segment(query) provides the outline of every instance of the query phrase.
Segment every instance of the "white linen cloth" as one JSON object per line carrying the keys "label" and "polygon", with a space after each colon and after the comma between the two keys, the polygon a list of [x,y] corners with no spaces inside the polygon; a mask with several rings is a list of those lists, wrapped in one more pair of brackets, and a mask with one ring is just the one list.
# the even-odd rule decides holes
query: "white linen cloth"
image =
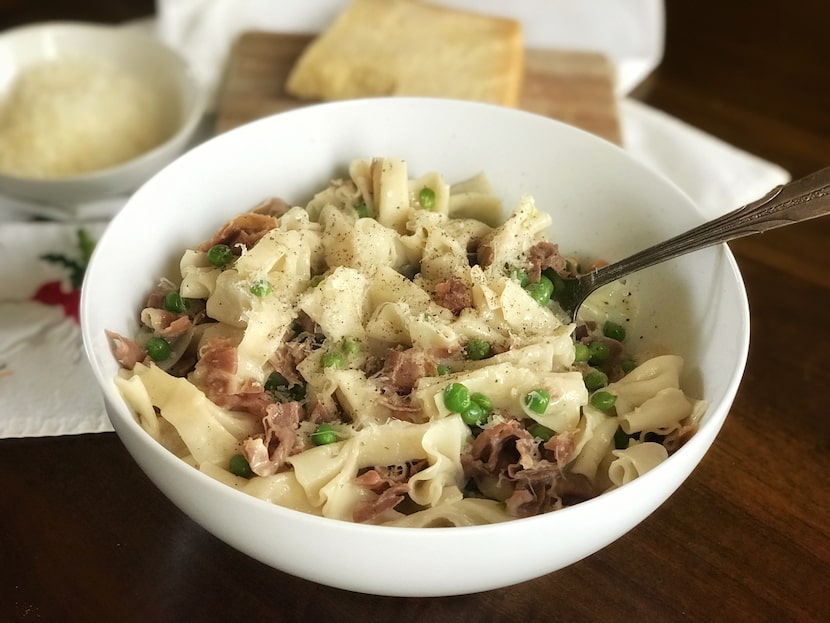
{"label": "white linen cloth", "polygon": [[[40,222],[36,223],[12,222],[0,225],[0,253],[4,258],[0,268],[0,437],[48,436],[111,430],[93,374],[84,356],[80,328],[71,313],[77,311],[77,292],[71,281],[71,264],[84,265],[83,254],[78,245],[78,224]],[[105,222],[83,224],[89,235],[96,240],[104,228]]]}
{"label": "white linen cloth", "polygon": [[[71,208],[36,205],[0,195],[0,293],[0,438],[90,433],[112,430],[93,378],[85,360],[78,325],[59,307],[31,299],[44,284],[70,289],[65,266],[41,259],[45,254],[62,255],[70,260],[78,257],[77,230],[82,225],[94,238],[104,230],[107,219],[123,206],[127,198],[116,198]],[[510,0],[433,0],[437,3],[510,16],[522,20],[527,46],[595,50],[606,53],[615,66],[624,146],[634,157],[674,182],[711,218],[757,198],[776,185],[789,181],[789,174],[780,167],[738,149],[665,114],[625,96],[660,63],[663,51],[663,0]],[[348,0],[157,0],[157,19],[127,26],[154,29],[158,36],[185,56],[208,90],[215,91],[230,46],[235,36],[247,29],[314,33],[325,27]],[[53,222],[30,222],[33,215],[49,218]]]}

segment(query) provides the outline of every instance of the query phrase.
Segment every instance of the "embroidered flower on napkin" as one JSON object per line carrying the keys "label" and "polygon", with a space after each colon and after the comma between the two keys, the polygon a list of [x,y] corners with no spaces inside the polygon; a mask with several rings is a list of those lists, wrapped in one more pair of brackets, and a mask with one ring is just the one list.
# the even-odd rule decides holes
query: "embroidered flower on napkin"
{"label": "embroidered flower on napkin", "polygon": [[0,248],[4,261],[0,267],[0,414],[0,437],[17,437],[74,434],[111,430],[102,399],[84,354],[78,316],[81,281],[95,241],[103,230],[104,224],[85,224],[37,223],[7,223],[0,225]]}

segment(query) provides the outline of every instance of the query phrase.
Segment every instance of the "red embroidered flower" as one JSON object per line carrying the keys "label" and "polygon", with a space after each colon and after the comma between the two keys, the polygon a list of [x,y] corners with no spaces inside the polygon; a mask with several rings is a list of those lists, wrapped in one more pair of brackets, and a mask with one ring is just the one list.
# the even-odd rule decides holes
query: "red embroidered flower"
{"label": "red embroidered flower", "polygon": [[79,321],[80,290],[86,268],[95,245],[94,241],[85,230],[79,229],[77,233],[77,245],[81,256],[80,260],[69,258],[63,254],[49,253],[42,255],[40,259],[49,263],[61,265],[69,271],[69,286],[68,291],[64,285],[64,281],[58,280],[47,282],[41,285],[33,295],[31,299],[49,305],[58,305],[62,307],[65,315],[72,318],[77,322]]}

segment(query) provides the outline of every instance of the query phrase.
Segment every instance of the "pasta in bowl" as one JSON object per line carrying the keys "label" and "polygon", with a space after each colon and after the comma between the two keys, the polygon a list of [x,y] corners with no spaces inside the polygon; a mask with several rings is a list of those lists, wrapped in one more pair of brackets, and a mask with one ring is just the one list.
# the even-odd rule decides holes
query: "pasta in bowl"
{"label": "pasta in bowl", "polygon": [[[556,303],[558,280],[600,256],[611,259],[632,241],[592,244],[589,236],[574,236],[550,204],[574,193],[523,170],[526,189],[515,181],[506,194],[503,171],[470,161],[459,169],[452,139],[437,162],[416,148],[412,157],[382,157],[363,154],[341,147],[344,130],[338,126],[335,143],[345,154],[299,180],[287,173],[256,181],[256,191],[237,178],[238,197],[205,195],[190,176],[208,171],[225,147],[251,147],[253,129],[243,128],[194,151],[141,189],[131,203],[148,207],[175,184],[179,202],[209,201],[212,225],[196,238],[183,215],[162,227],[162,247],[169,252],[119,312],[96,313],[92,300],[107,271],[93,258],[84,295],[84,336],[118,432],[142,467],[173,500],[219,537],[278,568],[334,586],[385,594],[452,594],[503,586],[556,569],[595,551],[632,527],[669,495],[701,458],[725,415],[743,366],[739,350],[731,379],[721,388],[704,373],[706,343],[672,329],[677,321],[713,322],[696,316],[689,273],[669,269],[676,297],[689,308],[659,323],[667,305],[649,289],[649,275],[601,291],[578,322],[566,317]],[[322,106],[253,124],[285,140],[287,117],[325,119],[405,111],[417,125],[431,124],[430,107],[454,114],[502,117],[526,140],[527,123],[585,150],[585,168],[599,156],[630,170],[674,201],[685,201],[673,188],[630,163],[617,148],[549,120],[492,107],[427,99]],[[570,537],[539,555],[517,547],[495,546],[517,563],[497,577],[471,581],[468,572],[482,563],[476,547],[551,530]],[[309,547],[313,532],[350,544],[354,557],[325,570],[291,550],[296,539]],[[371,570],[396,561],[425,570],[422,578],[404,586]],[[716,256],[702,270],[725,275],[738,291],[733,323],[741,325],[739,277],[729,259]],[[107,254],[128,206],[102,240],[95,255]],[[226,503],[245,515],[248,533],[230,523]],[[587,534],[583,522],[597,522],[613,509],[615,519]],[[659,206],[651,188],[627,199]],[[432,555],[456,570],[435,578]],[[466,141],[476,134],[469,120],[461,125]],[[582,193],[590,210],[592,186],[583,182]],[[643,214],[626,214],[641,225]]]}
{"label": "pasta in bowl", "polygon": [[579,260],[563,258],[547,235],[553,219],[525,195],[503,224],[500,204],[483,175],[452,187],[436,172],[410,179],[406,162],[396,157],[353,160],[347,178],[333,180],[304,206],[291,206],[274,197],[229,221],[209,240],[183,253],[177,283],[163,278],[140,313],[141,329],[135,339],[108,331],[114,354],[127,373],[115,382],[147,432],[201,471],[240,490],[281,505],[333,519],[411,527],[441,527],[490,523],[552,511],[624,484],[666,459],[695,430],[706,403],[688,398],[678,384],[683,360],[677,355],[652,356],[639,364],[625,356],[625,325],[609,318],[632,315],[629,300],[603,313],[604,318],[576,324],[555,309],[559,283],[579,266]]}

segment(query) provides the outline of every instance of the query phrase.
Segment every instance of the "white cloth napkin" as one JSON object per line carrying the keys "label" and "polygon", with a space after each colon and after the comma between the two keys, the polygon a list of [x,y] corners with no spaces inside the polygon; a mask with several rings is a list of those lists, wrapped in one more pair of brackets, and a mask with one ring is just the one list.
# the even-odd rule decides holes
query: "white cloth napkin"
{"label": "white cloth napkin", "polygon": [[[0,437],[50,436],[111,430],[102,401],[84,358],[78,326],[60,307],[33,300],[40,287],[69,289],[68,271],[55,257],[78,260],[77,231],[82,225],[94,238],[106,227],[106,221],[128,200],[123,196],[70,209],[38,205],[0,196],[0,251],[5,259],[0,265]],[[624,147],[636,158],[673,182],[696,202],[706,216],[713,217],[742,205],[789,179],[789,174],[778,166],[744,152],[670,116],[625,97],[661,61],[663,50],[663,0],[511,0],[432,0],[444,4],[510,16],[522,20],[528,46],[599,50],[608,55],[616,69]],[[157,19],[132,25],[150,29],[187,58],[208,89],[215,89],[233,38],[246,29],[314,33],[326,26],[348,0],[281,0],[157,0]],[[49,223],[29,221],[33,214],[54,220]],[[41,257],[52,253],[53,262]]]}
{"label": "white cloth napkin", "polygon": [[631,99],[619,101],[624,148],[639,161],[670,180],[688,195],[706,217],[711,219],[735,209],[765,194],[775,186],[788,182],[791,178],[790,173],[781,167],[748,153],[658,110]]}
{"label": "white cloth napkin", "polygon": [[[0,417],[0,437],[45,436],[97,432],[111,430],[95,380],[84,355],[77,317],[79,286],[72,278],[74,272],[82,274],[86,257],[79,244],[79,226],[75,224],[40,222],[36,223],[21,222],[0,224],[0,254],[5,259],[0,265]],[[106,224],[85,224],[83,228],[92,239],[98,239]]]}

